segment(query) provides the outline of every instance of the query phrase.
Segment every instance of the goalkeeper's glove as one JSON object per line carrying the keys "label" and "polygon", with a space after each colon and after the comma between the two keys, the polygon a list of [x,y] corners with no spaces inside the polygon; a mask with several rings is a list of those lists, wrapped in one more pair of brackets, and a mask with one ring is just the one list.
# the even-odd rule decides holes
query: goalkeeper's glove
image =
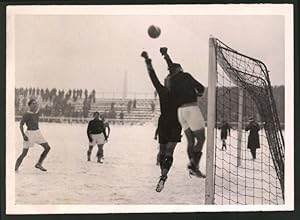
{"label": "goalkeeper's glove", "polygon": [[161,55],[162,53],[162,56],[167,55],[167,47],[161,47],[160,50]]}
{"label": "goalkeeper's glove", "polygon": [[144,50],[141,54],[141,56],[147,60],[148,59],[149,59],[148,53],[145,51]]}

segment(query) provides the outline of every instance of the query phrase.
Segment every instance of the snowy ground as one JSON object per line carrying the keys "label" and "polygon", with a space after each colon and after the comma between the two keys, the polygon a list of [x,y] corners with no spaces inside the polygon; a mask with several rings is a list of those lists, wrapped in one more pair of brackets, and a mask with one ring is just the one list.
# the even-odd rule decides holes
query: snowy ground
{"label": "snowy ground", "polygon": [[[174,155],[174,162],[164,189],[161,193],[156,193],[155,188],[160,176],[160,168],[155,165],[158,148],[157,142],[153,139],[155,128],[152,124],[141,126],[111,126],[112,133],[108,143],[104,146],[105,160],[104,164],[96,164],[96,147],[93,152],[93,162],[86,162],[86,156],[87,146],[86,125],[76,124],[56,124],[40,123],[40,129],[51,146],[51,150],[43,165],[49,170],[45,173],[33,168],[43,149],[37,145],[30,150],[15,177],[16,197],[16,204],[106,204],[110,205],[121,204],[204,204],[205,186],[205,179],[190,178],[186,169],[187,162],[186,147],[186,141],[184,136],[181,143],[177,145]],[[22,150],[22,139],[19,130],[19,123],[16,123],[16,159]],[[201,170],[205,171],[205,154],[200,164]]]}
{"label": "snowy ground", "polygon": [[[40,129],[51,146],[51,150],[43,165],[49,170],[45,173],[33,168],[43,149],[37,145],[29,151],[28,155],[24,160],[15,178],[16,196],[16,204],[105,204],[109,205],[128,204],[170,204],[204,204],[205,186],[205,179],[190,178],[186,169],[188,161],[186,151],[186,138],[182,137],[182,142],[177,145],[174,155],[174,162],[164,189],[161,193],[156,193],[155,188],[160,176],[160,168],[155,165],[158,148],[157,142],[153,139],[155,128],[152,124],[141,126],[111,125],[111,137],[104,147],[105,160],[103,165],[96,163],[96,146],[93,152],[93,162],[87,162],[86,154],[87,148],[86,125],[75,124],[40,123]],[[215,180],[215,204],[282,204],[280,188],[269,153],[265,137],[261,135],[261,147],[257,152],[257,159],[252,161],[250,151],[246,148],[247,138],[247,133],[242,136],[242,155],[241,166],[237,167],[236,162],[237,131],[231,130],[231,136],[227,141],[227,151],[220,151],[221,145],[219,130],[217,133],[216,165]],[[22,141],[18,122],[15,126],[16,132],[16,159],[22,150]],[[206,144],[200,165],[200,169],[205,172]]]}

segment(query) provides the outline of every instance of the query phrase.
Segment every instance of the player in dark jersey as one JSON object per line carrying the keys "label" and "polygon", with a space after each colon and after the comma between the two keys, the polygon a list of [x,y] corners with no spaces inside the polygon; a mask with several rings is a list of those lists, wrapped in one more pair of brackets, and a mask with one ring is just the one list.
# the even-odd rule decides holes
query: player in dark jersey
{"label": "player in dark jersey", "polygon": [[93,113],[94,119],[89,122],[87,130],[87,134],[89,141],[89,148],[87,152],[87,157],[89,162],[91,159],[91,155],[94,144],[98,146],[97,157],[97,162],[99,163],[103,163],[103,147],[105,142],[107,141],[108,137],[105,130],[105,126],[103,120],[100,120],[99,117],[100,116],[99,112],[95,112],[94,115]]}
{"label": "player in dark jersey", "polygon": [[[15,169],[17,172],[23,160],[27,154],[29,149],[29,148],[34,146],[34,144],[38,144],[42,146],[44,150],[39,159],[35,167],[43,171],[47,171],[42,165],[43,162],[47,155],[50,150],[50,146],[49,145],[42,135],[39,129],[39,116],[38,105],[35,99],[31,99],[28,103],[29,109],[29,111],[24,114],[20,123],[20,130],[22,134],[24,142],[23,143],[23,150],[21,154],[18,158],[16,162]],[[25,123],[27,127],[27,131],[25,133],[23,127]]]}
{"label": "player in dark jersey", "polygon": [[181,141],[181,127],[178,121],[177,114],[177,108],[176,104],[171,97],[168,88],[162,85],[157,77],[152,64],[151,60],[148,56],[147,52],[143,51],[141,55],[145,60],[150,78],[158,94],[160,103],[160,110],[161,112],[158,123],[158,137],[160,146],[159,155],[159,162],[161,170],[161,176],[156,188],[156,192],[161,192],[167,179],[167,175],[172,165],[173,161],[173,153],[177,143]]}
{"label": "player in dark jersey", "polygon": [[220,127],[218,128],[222,131],[221,132],[222,148],[220,149],[225,150],[227,149],[226,144],[226,140],[229,133],[230,136],[230,131],[231,127],[230,126],[226,120],[223,120],[223,121]]}
{"label": "player in dark jersey", "polygon": [[199,169],[200,157],[201,159],[203,145],[205,141],[205,128],[204,119],[201,112],[197,102],[198,97],[203,95],[204,91],[204,86],[192,77],[191,74],[184,72],[180,64],[176,63],[173,63],[170,57],[167,52],[167,47],[161,47],[160,51],[167,63],[170,74],[166,77],[165,82],[166,87],[170,90],[172,96],[176,100],[176,104],[178,107],[178,119],[183,129],[187,139],[188,144],[187,149],[188,155],[190,162],[188,168],[190,175],[195,175],[195,176],[204,178],[205,176]]}

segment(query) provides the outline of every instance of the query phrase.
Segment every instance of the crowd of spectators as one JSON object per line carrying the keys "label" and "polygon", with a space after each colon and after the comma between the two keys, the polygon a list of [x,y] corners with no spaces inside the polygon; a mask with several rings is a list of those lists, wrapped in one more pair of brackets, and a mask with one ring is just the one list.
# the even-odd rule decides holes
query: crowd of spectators
{"label": "crowd of spectators", "polygon": [[[82,89],[64,90],[54,88],[50,89],[30,88],[15,88],[15,105],[16,115],[22,116],[21,115],[28,110],[27,102],[32,98],[36,99],[39,105],[39,110],[42,116],[53,117],[76,117],[85,118],[89,117],[89,113],[91,112],[92,106],[96,101],[96,93],[93,89],[90,93],[87,89],[83,90]],[[103,117],[111,119],[124,119],[125,111],[121,110],[121,112],[117,113],[116,104],[115,102],[111,102],[109,107],[103,112]],[[137,99],[133,99],[127,101],[127,114],[130,114],[132,110],[137,109]],[[153,101],[149,104],[153,114],[155,108],[155,104]],[[124,106],[124,107],[126,111],[126,106]]]}
{"label": "crowd of spectators", "polygon": [[[83,91],[82,89],[75,89],[66,91],[64,90],[58,90],[54,88],[50,90],[49,89],[29,88],[15,88],[15,107],[17,115],[22,115],[27,109],[27,103],[31,98],[35,98],[38,102],[40,106],[40,111],[41,115],[46,116],[51,116],[56,117],[60,116],[71,117],[87,117],[92,103],[95,103],[96,99],[96,93],[94,89],[89,95],[87,88]],[[82,107],[83,108],[75,109],[75,104],[80,98]]]}

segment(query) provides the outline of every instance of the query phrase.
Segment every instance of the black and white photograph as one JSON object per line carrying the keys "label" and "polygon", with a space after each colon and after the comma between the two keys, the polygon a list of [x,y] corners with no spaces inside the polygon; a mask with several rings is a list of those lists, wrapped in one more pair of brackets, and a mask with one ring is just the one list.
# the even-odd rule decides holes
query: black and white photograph
{"label": "black and white photograph", "polygon": [[294,107],[293,6],[288,4],[239,4],[211,5],[123,5],[7,6],[6,129],[6,214],[142,213],[151,212],[287,211],[294,209]]}

